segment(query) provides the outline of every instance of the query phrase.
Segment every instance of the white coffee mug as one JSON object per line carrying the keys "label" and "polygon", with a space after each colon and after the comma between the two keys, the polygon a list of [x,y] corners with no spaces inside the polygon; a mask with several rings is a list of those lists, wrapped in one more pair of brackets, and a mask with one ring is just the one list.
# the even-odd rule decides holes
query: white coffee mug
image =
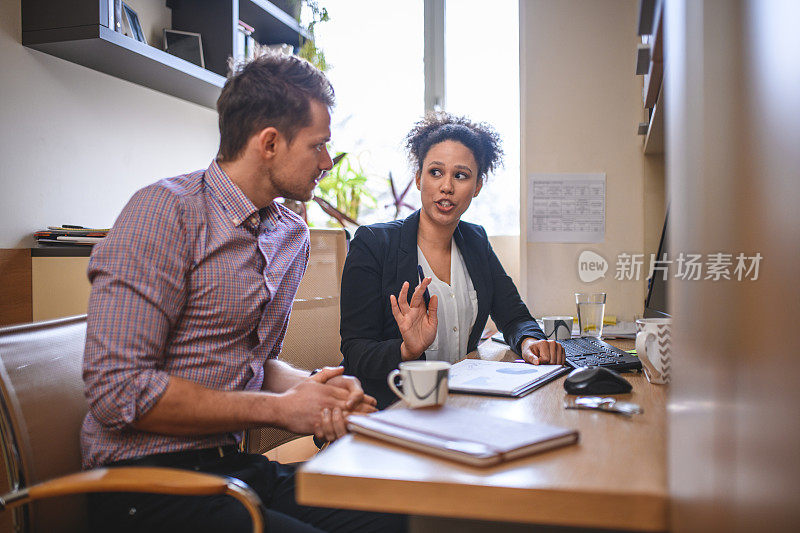
{"label": "white coffee mug", "polygon": [[572,336],[573,320],[573,316],[547,316],[542,318],[546,338],[550,340],[559,340],[570,339]]}
{"label": "white coffee mug", "polygon": [[665,384],[670,381],[671,367],[671,341],[670,337],[671,319],[665,318],[649,318],[636,320],[637,333],[636,338],[636,350],[646,376],[650,383],[659,384]]}
{"label": "white coffee mug", "polygon": [[[400,363],[399,368],[390,372],[387,378],[389,387],[411,408],[425,407],[445,404],[448,392],[448,376],[450,363],[443,361],[409,361]],[[404,391],[399,390],[395,382],[398,375],[401,381],[400,385]]]}

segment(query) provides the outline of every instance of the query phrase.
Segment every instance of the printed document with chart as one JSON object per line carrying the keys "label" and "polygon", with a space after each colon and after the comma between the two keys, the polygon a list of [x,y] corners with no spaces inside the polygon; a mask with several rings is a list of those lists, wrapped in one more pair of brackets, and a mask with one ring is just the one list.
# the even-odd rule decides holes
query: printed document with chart
{"label": "printed document with chart", "polygon": [[450,392],[472,393],[503,396],[518,397],[528,393],[569,371],[569,368],[558,365],[534,365],[526,363],[491,361],[476,359],[466,359],[452,365],[449,372],[448,385]]}
{"label": "printed document with chart", "polygon": [[605,214],[606,176],[604,172],[596,174],[533,174],[529,176],[528,189],[527,242],[586,243],[599,243],[604,241],[605,225]]}

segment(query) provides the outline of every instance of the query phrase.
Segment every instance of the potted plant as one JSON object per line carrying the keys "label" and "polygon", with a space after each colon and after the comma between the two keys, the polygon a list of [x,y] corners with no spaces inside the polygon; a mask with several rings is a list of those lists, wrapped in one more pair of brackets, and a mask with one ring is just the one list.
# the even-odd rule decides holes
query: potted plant
{"label": "potted plant", "polygon": [[313,199],[321,208],[344,226],[349,225],[358,225],[357,221],[361,207],[365,201],[374,206],[375,198],[369,191],[367,185],[368,177],[357,158],[351,154],[341,153],[334,158],[334,165],[328,176],[321,181],[318,186],[318,195]]}

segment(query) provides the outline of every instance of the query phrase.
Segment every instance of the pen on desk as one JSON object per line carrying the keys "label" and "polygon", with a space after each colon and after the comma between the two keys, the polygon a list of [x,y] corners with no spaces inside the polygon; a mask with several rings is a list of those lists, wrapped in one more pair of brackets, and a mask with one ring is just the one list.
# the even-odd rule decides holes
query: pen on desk
{"label": "pen on desk", "polygon": [[[430,299],[430,295],[428,289],[426,288],[424,293],[423,298],[426,308],[429,306]],[[417,264],[417,270],[419,278],[419,283],[421,284],[425,277],[421,266]]]}

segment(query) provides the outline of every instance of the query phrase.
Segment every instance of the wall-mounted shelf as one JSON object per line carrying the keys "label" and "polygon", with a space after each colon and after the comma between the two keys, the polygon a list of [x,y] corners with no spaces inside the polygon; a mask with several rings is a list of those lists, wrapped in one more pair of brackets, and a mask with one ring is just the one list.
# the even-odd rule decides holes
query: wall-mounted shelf
{"label": "wall-mounted shelf", "polygon": [[239,18],[255,27],[255,38],[260,42],[283,42],[295,45],[301,44],[297,38],[310,39],[310,35],[299,24],[295,19],[275,5],[266,0],[239,0]]}
{"label": "wall-mounted shelf", "polygon": [[[662,84],[664,72],[663,53],[663,2],[659,0],[640,0],[639,21],[638,27],[643,43],[650,50],[650,61],[643,82],[642,96],[643,106],[648,112],[647,130],[640,129],[640,133],[644,133],[643,149],[645,154],[664,154],[664,134]],[[637,63],[638,74],[643,70],[642,65]],[[639,50],[637,48],[637,60]]]}
{"label": "wall-mounted shelf", "polygon": [[261,44],[288,43],[297,49],[309,36],[292,17],[267,0],[170,0],[167,4],[172,10],[172,21],[174,29],[198,33],[202,35],[206,69],[224,76],[228,70],[228,58],[235,56],[237,23],[241,20],[254,28],[253,38]]}
{"label": "wall-mounted shelf", "polygon": [[201,33],[206,64],[206,69],[114,31],[108,27],[108,2],[99,0],[22,0],[22,44],[26,46],[128,81],[214,109],[225,79],[228,58],[234,54],[236,24],[241,18],[256,29],[254,36],[261,44],[284,43],[300,46],[309,36],[292,17],[267,0],[169,0],[166,5],[172,9],[172,29]]}
{"label": "wall-mounted shelf", "polygon": [[122,79],[208,107],[214,108],[224,82],[224,77],[100,25],[57,30],[43,30],[23,33],[23,45]]}
{"label": "wall-mounted shelf", "polygon": [[656,13],[654,21],[654,31],[650,38],[650,45],[651,55],[649,68],[644,80],[644,91],[643,95],[644,107],[648,108],[652,108],[655,104],[660,92],[663,78],[663,29],[661,11],[660,8]]}
{"label": "wall-mounted shelf", "polygon": [[637,35],[647,35],[652,33],[654,16],[656,7],[656,0],[640,0],[639,5],[639,14],[637,28]]}
{"label": "wall-mounted shelf", "polygon": [[660,94],[658,99],[652,110],[647,132],[645,137],[643,149],[645,154],[649,155],[664,154],[664,99]]}

